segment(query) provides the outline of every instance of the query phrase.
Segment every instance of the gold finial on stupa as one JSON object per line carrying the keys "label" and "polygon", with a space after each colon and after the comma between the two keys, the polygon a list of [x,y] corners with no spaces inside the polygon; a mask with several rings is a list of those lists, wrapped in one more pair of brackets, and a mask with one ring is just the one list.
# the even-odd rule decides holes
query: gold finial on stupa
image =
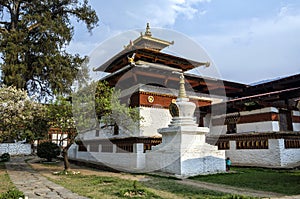
{"label": "gold finial on stupa", "polygon": [[187,98],[185,87],[185,84],[184,75],[185,74],[181,73],[180,78],[180,83],[179,81],[180,85],[179,90],[179,94],[178,98]]}
{"label": "gold finial on stupa", "polygon": [[151,37],[152,35],[151,31],[150,30],[150,26],[148,22],[147,24],[145,34],[145,36],[147,36]]}

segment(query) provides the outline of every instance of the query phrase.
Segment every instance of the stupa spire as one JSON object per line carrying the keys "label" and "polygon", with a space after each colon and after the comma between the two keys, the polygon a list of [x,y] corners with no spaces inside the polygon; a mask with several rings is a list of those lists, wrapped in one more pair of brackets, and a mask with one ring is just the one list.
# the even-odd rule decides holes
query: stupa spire
{"label": "stupa spire", "polygon": [[151,37],[152,35],[151,31],[150,30],[150,25],[151,24],[147,23],[146,30],[144,35],[147,36]]}
{"label": "stupa spire", "polygon": [[187,98],[185,87],[185,82],[184,75],[182,72],[180,75],[180,80],[179,85],[180,83],[179,89],[179,93],[178,98]]}

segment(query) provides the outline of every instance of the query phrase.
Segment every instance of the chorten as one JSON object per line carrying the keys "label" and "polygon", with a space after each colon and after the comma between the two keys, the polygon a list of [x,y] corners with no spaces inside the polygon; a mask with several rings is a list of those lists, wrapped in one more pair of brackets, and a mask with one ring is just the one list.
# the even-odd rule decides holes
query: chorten
{"label": "chorten", "polygon": [[[186,94],[185,85],[185,81],[183,73],[180,74],[179,91],[178,97],[176,100],[175,104],[174,109],[178,108],[178,115],[174,115],[170,124],[169,127],[178,126],[198,126],[194,117],[194,113],[196,108],[196,105],[192,102],[189,101],[189,99]],[[172,112],[172,110],[169,111]]]}
{"label": "chorten", "polygon": [[167,128],[158,129],[158,133],[162,134],[162,143],[152,148],[151,153],[148,153],[146,157],[146,165],[148,170],[159,170],[166,173],[173,174],[179,177],[186,177],[204,174],[223,172],[225,172],[225,151],[218,150],[217,146],[210,145],[205,142],[205,135],[209,132],[209,128],[205,127],[198,127],[194,117],[194,113],[196,106],[193,102],[190,102],[185,90],[184,74],[180,74],[179,93],[175,103],[169,108],[172,115],[172,120]]}

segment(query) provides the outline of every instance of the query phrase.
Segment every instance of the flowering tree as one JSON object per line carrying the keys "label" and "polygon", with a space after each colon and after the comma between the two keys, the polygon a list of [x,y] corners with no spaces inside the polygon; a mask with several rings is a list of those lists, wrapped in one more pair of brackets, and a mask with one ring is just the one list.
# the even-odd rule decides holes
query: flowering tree
{"label": "flowering tree", "polygon": [[0,89],[0,141],[18,141],[26,139],[27,142],[31,141],[35,139],[43,137],[47,134],[48,128],[46,114],[46,110],[44,105],[35,102],[28,97],[27,92],[21,89],[18,89],[12,86],[1,86]]}

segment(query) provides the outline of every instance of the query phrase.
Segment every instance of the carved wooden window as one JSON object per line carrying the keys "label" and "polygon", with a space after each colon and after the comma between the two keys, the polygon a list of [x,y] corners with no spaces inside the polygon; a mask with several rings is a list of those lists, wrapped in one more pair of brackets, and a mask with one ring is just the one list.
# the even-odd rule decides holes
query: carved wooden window
{"label": "carved wooden window", "polygon": [[113,152],[113,144],[102,144],[102,151],[100,152],[104,152],[111,153]]}
{"label": "carved wooden window", "polygon": [[82,144],[81,143],[78,147],[78,151],[86,152],[87,150],[86,146]]}
{"label": "carved wooden window", "polygon": [[128,152],[132,153],[133,151],[133,144],[117,144],[117,153],[128,153]]}
{"label": "carved wooden window", "polygon": [[235,114],[226,116],[225,121],[226,126],[227,124],[227,131],[226,133],[228,134],[237,133],[237,123],[240,118],[240,114],[239,113]]}
{"label": "carved wooden window", "polygon": [[91,144],[89,149],[91,153],[92,152],[99,152],[99,145],[97,144]]}

